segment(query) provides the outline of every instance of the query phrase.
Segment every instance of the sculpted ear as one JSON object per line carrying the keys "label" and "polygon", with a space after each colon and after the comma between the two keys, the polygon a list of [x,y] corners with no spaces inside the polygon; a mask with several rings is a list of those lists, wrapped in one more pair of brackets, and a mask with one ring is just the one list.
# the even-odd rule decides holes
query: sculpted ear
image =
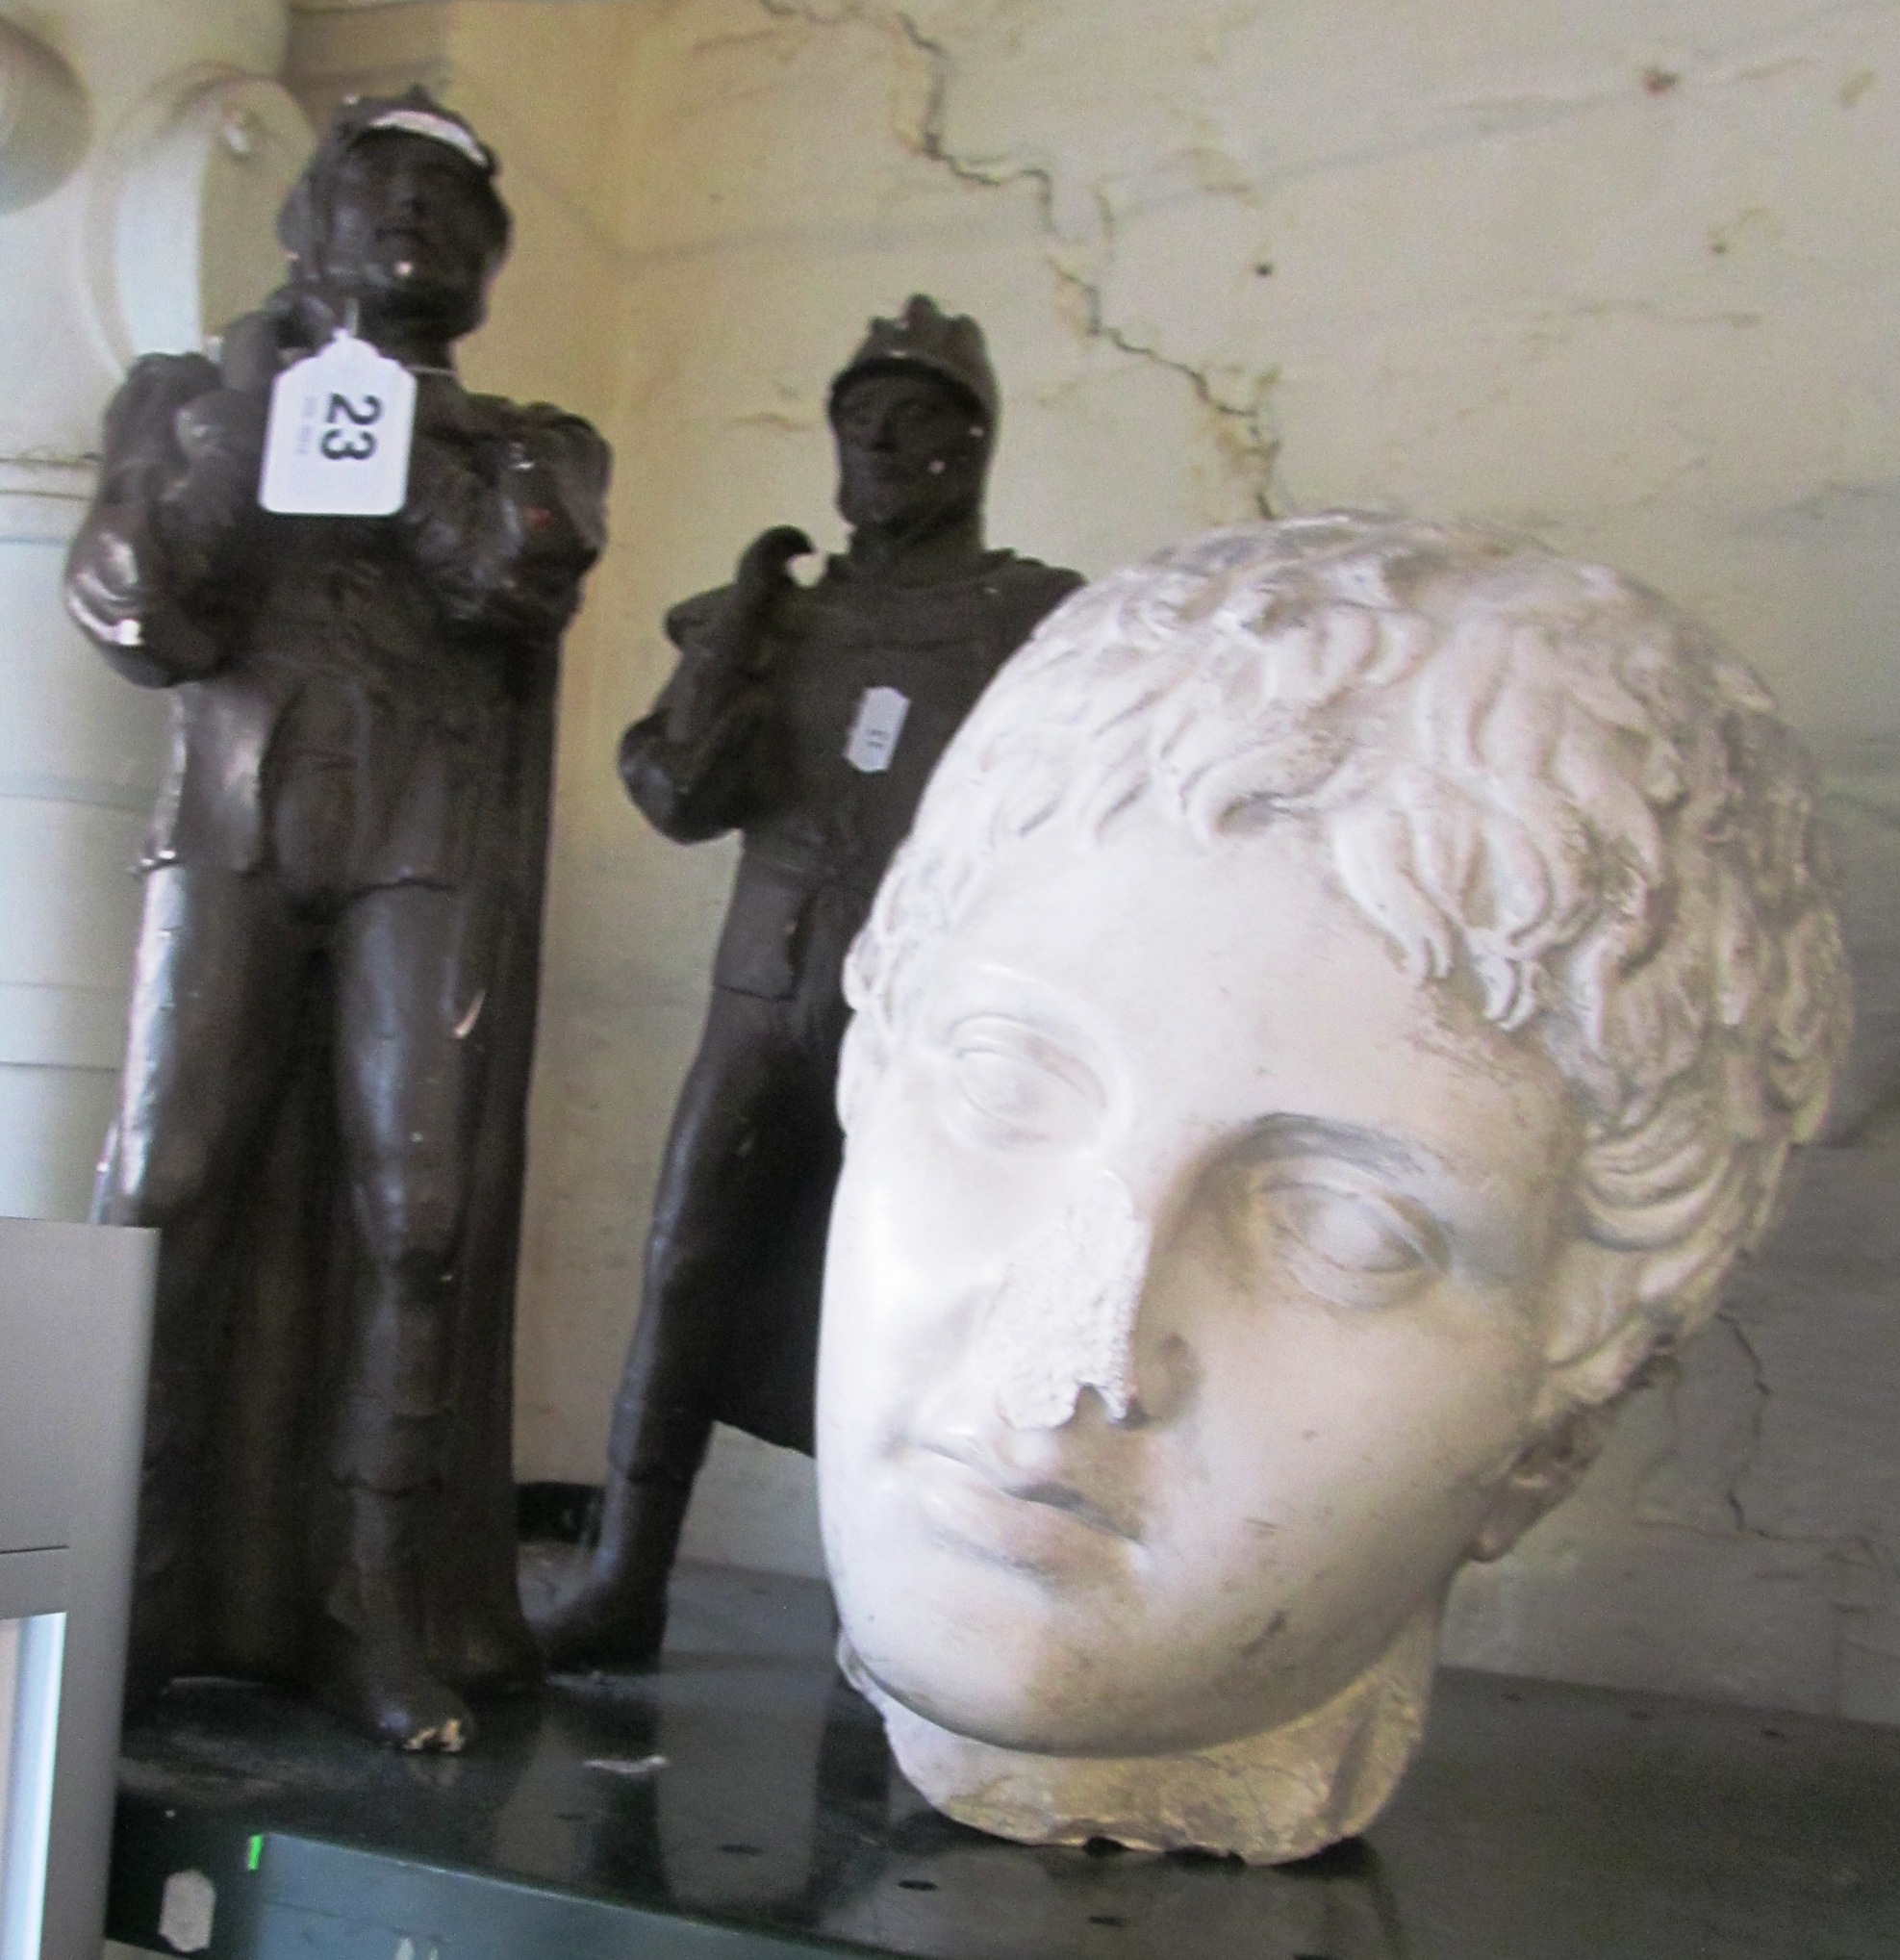
{"label": "sculpted ear", "polygon": [[1469,1557],[1482,1562],[1500,1558],[1539,1519],[1570,1494],[1600,1452],[1618,1413],[1677,1316],[1653,1300],[1657,1260],[1643,1255],[1580,1240],[1567,1249],[1552,1279],[1552,1322],[1546,1341],[1546,1374],[1530,1414],[1530,1438],[1507,1473],[1470,1546]]}
{"label": "sculpted ear", "polygon": [[1577,1238],[1563,1251],[1549,1284],[1549,1320],[1545,1342],[1546,1373],[1533,1413],[1540,1433],[1579,1406],[1594,1407],[1616,1398],[1655,1349],[1664,1330],[1678,1324],[1678,1314],[1655,1299],[1656,1260],[1652,1255]]}
{"label": "sculpted ear", "polygon": [[1598,1454],[1633,1384],[1609,1402],[1572,1409],[1533,1439],[1517,1459],[1498,1490],[1491,1509],[1472,1540],[1467,1556],[1482,1563],[1502,1557],[1534,1523],[1570,1494]]}

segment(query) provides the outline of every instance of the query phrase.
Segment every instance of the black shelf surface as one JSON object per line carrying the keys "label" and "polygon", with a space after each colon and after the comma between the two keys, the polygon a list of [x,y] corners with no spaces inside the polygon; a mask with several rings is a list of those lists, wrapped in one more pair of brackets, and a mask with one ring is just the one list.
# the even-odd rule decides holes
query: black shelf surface
{"label": "black shelf surface", "polygon": [[484,1710],[478,1744],[461,1759],[403,1759],[355,1740],[320,1715],[266,1691],[219,1682],[183,1684],[126,1742],[108,1930],[115,1939],[159,1949],[160,1896],[170,1873],[197,1870],[215,1886],[211,1960],[734,1960],[853,1951],[939,1960],[1900,1960],[1900,1730],[1453,1671],[1442,1673],[1427,1745],[1396,1801],[1364,1840],[1295,1868],[1250,1870],[1231,1860],[1012,1846],[932,1814],[892,1767],[875,1716],[833,1673],[828,1594],[813,1583],[703,1567],[676,1575],[673,1634],[660,1672],[557,1682],[543,1697]]}

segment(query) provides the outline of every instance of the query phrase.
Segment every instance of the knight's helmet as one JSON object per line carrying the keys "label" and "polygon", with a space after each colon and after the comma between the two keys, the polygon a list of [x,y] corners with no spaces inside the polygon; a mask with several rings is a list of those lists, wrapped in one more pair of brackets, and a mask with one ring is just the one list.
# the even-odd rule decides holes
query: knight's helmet
{"label": "knight's helmet", "polygon": [[440,143],[461,158],[487,194],[494,239],[490,272],[507,253],[512,218],[494,185],[499,169],[497,158],[466,119],[418,86],[397,97],[352,97],[342,103],[279,214],[276,229],[280,241],[298,271],[307,274],[328,231],[335,177],[346,154],[360,141],[377,135],[405,135]]}
{"label": "knight's helmet", "polygon": [[968,397],[980,414],[989,445],[993,447],[1000,412],[1000,392],[980,327],[971,316],[946,316],[928,295],[915,294],[896,318],[873,318],[864,342],[830,385],[829,401],[833,413],[843,392],[852,382],[874,372],[926,372],[950,383]]}

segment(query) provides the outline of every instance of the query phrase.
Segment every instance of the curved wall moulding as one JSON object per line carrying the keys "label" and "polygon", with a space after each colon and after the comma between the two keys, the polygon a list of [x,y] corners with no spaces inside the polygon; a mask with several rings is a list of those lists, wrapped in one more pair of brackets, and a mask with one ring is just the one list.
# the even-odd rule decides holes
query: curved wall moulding
{"label": "curved wall moulding", "polygon": [[90,115],[86,93],[76,75],[59,54],[11,21],[0,20],[0,213],[14,212],[41,200],[66,180],[84,157],[89,137]]}
{"label": "curved wall moulding", "polygon": [[282,264],[273,235],[274,217],[315,142],[308,119],[294,99],[276,82],[239,70],[200,66],[172,78],[139,103],[105,144],[89,188],[85,242],[88,300],[94,326],[108,355],[120,368],[141,353],[193,351],[275,285]]}

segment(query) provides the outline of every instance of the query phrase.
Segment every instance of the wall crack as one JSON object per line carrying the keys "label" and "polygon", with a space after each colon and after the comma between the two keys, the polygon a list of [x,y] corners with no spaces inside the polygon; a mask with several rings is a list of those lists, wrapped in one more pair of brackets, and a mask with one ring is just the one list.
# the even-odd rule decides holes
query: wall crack
{"label": "wall crack", "polygon": [[1728,1483],[1724,1495],[1738,1533],[1766,1539],[1772,1535],[1754,1527],[1748,1516],[1742,1489],[1759,1457],[1763,1442],[1766,1415],[1772,1391],[1761,1357],[1732,1309],[1719,1308],[1713,1318],[1728,1332],[1750,1370],[1751,1403],[1746,1443],[1740,1463]]}
{"label": "wall crack", "polygon": [[1240,390],[1223,384],[1217,369],[1168,353],[1110,318],[1105,294],[1117,246],[1115,213],[1098,184],[1076,202],[1093,215],[1083,239],[1068,238],[1058,217],[1059,189],[1055,165],[1046,160],[1006,155],[988,157],[960,154],[948,140],[949,106],[956,69],[956,55],[947,43],[930,36],[905,8],[850,0],[827,9],[811,0],[757,0],[767,15],[819,29],[864,27],[896,40],[923,64],[925,78],[922,106],[903,146],[959,182],[983,191],[1029,186],[1036,201],[1046,264],[1070,305],[1065,314],[1085,340],[1102,343],[1127,358],[1147,363],[1185,381],[1207,419],[1218,445],[1260,518],[1273,517],[1274,472],[1281,446],[1270,415],[1271,396],[1280,375],[1278,367],[1253,370]]}

